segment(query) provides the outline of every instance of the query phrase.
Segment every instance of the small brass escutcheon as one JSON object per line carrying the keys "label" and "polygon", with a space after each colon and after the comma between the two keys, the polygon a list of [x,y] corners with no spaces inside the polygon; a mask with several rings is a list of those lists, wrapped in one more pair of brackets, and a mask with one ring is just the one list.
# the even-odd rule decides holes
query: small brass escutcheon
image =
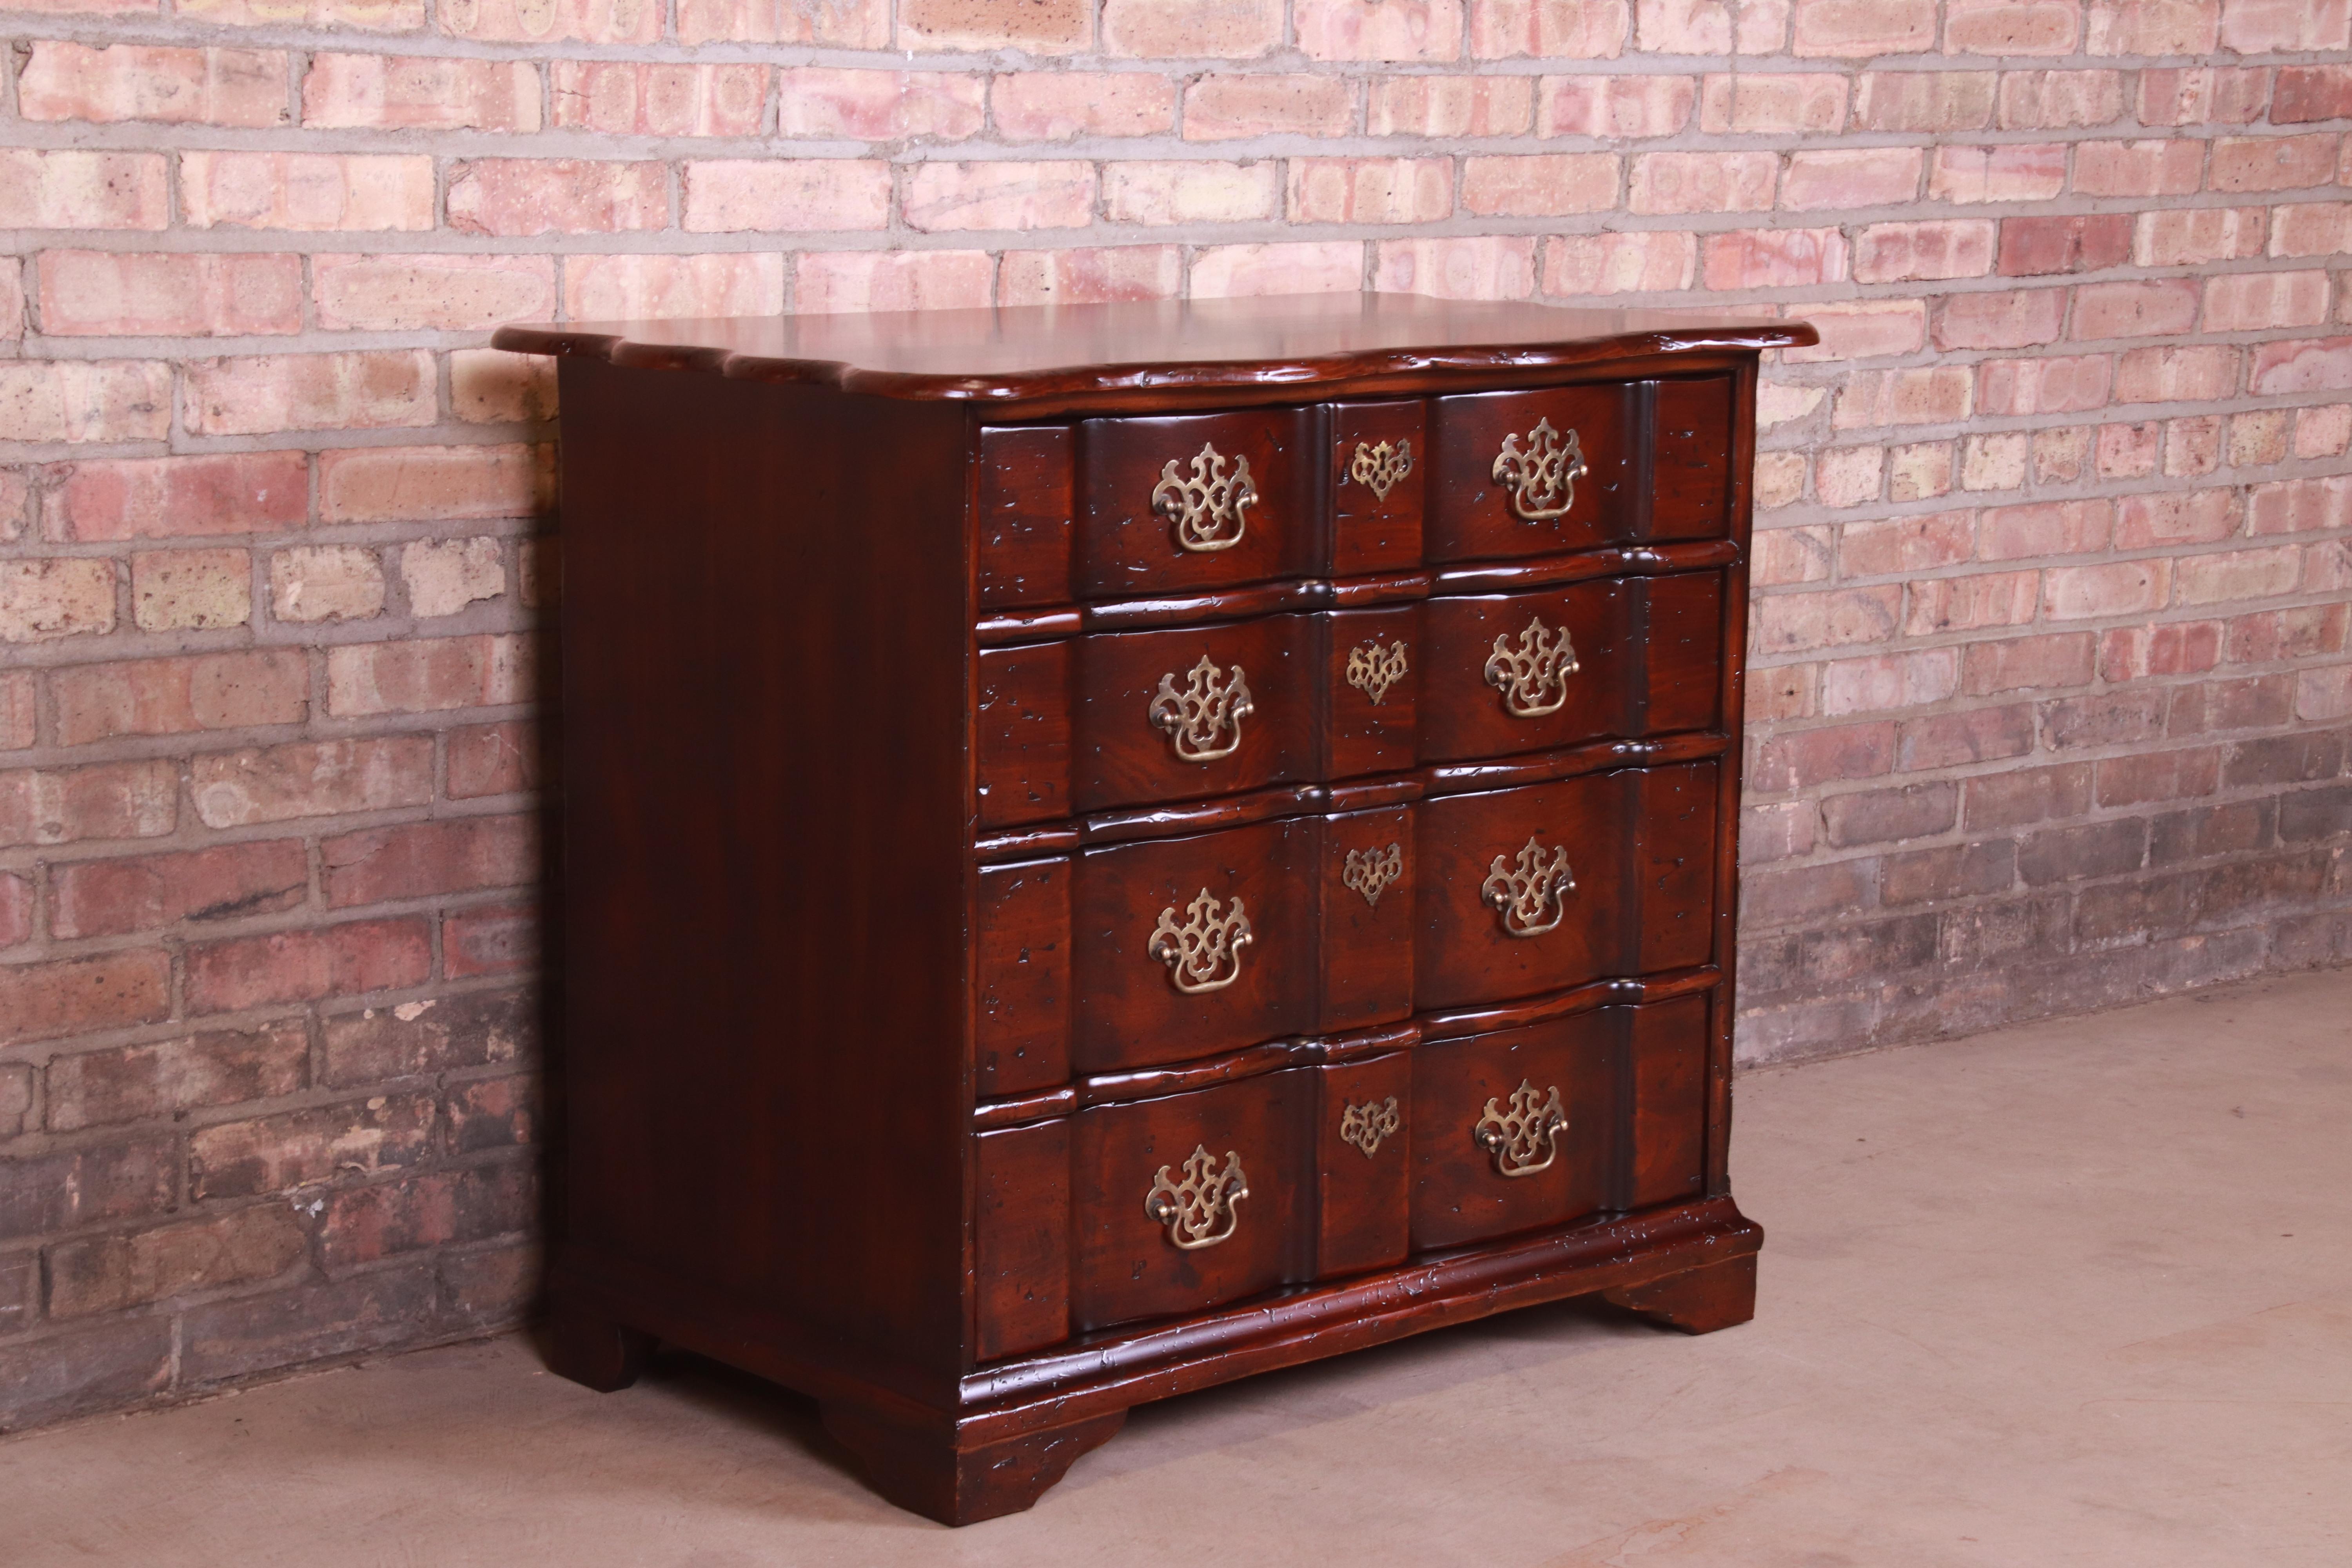
{"label": "small brass escutcheon", "polygon": [[1500,691],[1507,712],[1519,719],[1546,716],[1562,709],[1568,699],[1567,679],[1580,668],[1570,632],[1564,626],[1556,635],[1536,616],[1517,637],[1516,648],[1507,634],[1497,636],[1483,672],[1486,682]]}
{"label": "small brass escutcheon", "polygon": [[1409,438],[1391,445],[1385,440],[1370,447],[1360,441],[1356,444],[1347,477],[1372,489],[1377,500],[1384,502],[1388,490],[1413,470],[1413,459]]}
{"label": "small brass escutcheon", "polygon": [[1346,682],[1364,692],[1371,705],[1381,705],[1388,689],[1408,673],[1408,646],[1402,639],[1384,647],[1376,641],[1360,645],[1350,650],[1345,668]]}
{"label": "small brass escutcheon", "polygon": [[1391,1095],[1384,1100],[1358,1105],[1350,1102],[1344,1107],[1339,1131],[1341,1141],[1360,1150],[1368,1160],[1373,1157],[1381,1142],[1400,1131],[1402,1121],[1398,1100]]}
{"label": "small brass escutcheon", "polygon": [[[1565,896],[1576,889],[1565,847],[1554,847],[1548,856],[1533,836],[1517,853],[1514,866],[1507,867],[1502,855],[1495,857],[1480,889],[1481,900],[1498,911],[1506,932],[1515,938],[1533,938],[1555,929],[1565,916]],[[1548,907],[1551,913],[1548,920],[1543,918]]]}
{"label": "small brass escutcheon", "polygon": [[1490,473],[1495,481],[1510,486],[1509,504],[1515,516],[1529,523],[1554,521],[1568,513],[1573,504],[1575,481],[1588,474],[1578,432],[1571,427],[1563,437],[1541,418],[1527,437],[1528,449],[1521,451],[1517,434],[1506,435]]}
{"label": "small brass escutcheon", "polygon": [[1148,721],[1167,734],[1178,758],[1188,762],[1207,763],[1233,754],[1242,742],[1241,721],[1254,713],[1254,701],[1240,665],[1234,668],[1228,679],[1205,653],[1187,675],[1187,686],[1181,691],[1176,688],[1174,672],[1164,673],[1147,711]]}
{"label": "small brass escutcheon", "polygon": [[1370,907],[1376,908],[1381,893],[1402,874],[1401,841],[1393,842],[1384,849],[1349,850],[1344,862],[1342,880],[1345,887],[1360,894]]}
{"label": "small brass escutcheon", "polygon": [[1245,915],[1243,900],[1236,896],[1228,913],[1205,887],[1187,907],[1185,922],[1178,923],[1173,904],[1160,910],[1148,949],[1149,957],[1167,966],[1172,983],[1181,993],[1196,994],[1218,991],[1233,984],[1241,973],[1241,950],[1254,942],[1254,931]]}
{"label": "small brass escutcheon", "polygon": [[1150,499],[1153,510],[1173,524],[1180,547],[1191,552],[1213,552],[1233,548],[1243,541],[1246,528],[1245,509],[1258,500],[1245,457],[1234,457],[1233,474],[1225,474],[1226,458],[1207,443],[1191,460],[1189,478],[1179,473],[1179,460],[1171,458],[1165,464]]}
{"label": "small brass escutcheon", "polygon": [[1509,1110],[1499,1109],[1496,1097],[1486,1100],[1483,1115],[1472,1131],[1473,1142],[1490,1154],[1496,1173],[1508,1179],[1531,1175],[1550,1167],[1558,1154],[1558,1135],[1569,1126],[1557,1085],[1549,1088],[1548,1099],[1534,1089],[1530,1080],[1525,1080],[1509,1097]]}
{"label": "small brass escutcheon", "polygon": [[1171,1166],[1160,1165],[1143,1205],[1150,1218],[1165,1226],[1168,1241],[1181,1250],[1195,1250],[1217,1245],[1232,1237],[1237,1226],[1237,1204],[1249,1195],[1247,1179],[1236,1152],[1228,1151],[1222,1171],[1203,1145],[1200,1145],[1183,1161],[1181,1180],[1172,1179]]}

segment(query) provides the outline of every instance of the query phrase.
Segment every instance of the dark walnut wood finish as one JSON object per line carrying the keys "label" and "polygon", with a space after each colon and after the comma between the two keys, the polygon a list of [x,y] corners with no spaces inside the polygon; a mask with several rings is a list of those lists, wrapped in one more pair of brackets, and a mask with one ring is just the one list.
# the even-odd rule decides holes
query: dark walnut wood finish
{"label": "dark walnut wood finish", "polygon": [[1759,1236],[1727,1185],[1734,859],[1756,357],[1810,328],[1354,296],[1032,310],[507,329],[500,346],[562,356],[564,547],[562,913],[568,1170],[550,1287],[556,1369],[596,1389],[625,1387],[661,1339],[805,1390],[885,1496],[955,1524],[1024,1509],[1140,1402],[1532,1303],[1591,1292],[1694,1333],[1749,1317]]}

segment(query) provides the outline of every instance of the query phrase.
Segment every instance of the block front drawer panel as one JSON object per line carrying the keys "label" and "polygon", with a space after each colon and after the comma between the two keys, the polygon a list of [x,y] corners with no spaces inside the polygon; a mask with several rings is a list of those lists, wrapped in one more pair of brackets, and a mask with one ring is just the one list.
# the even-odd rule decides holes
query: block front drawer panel
{"label": "block front drawer panel", "polygon": [[1549,554],[1617,542],[1716,538],[1728,534],[1733,383],[1724,375],[1154,417],[1116,417],[982,430],[980,439],[980,603],[990,607],[1036,605],[1210,589],[1282,578],[1394,571],[1420,564]]}
{"label": "block front drawer panel", "polygon": [[1094,811],[1214,796],[1276,784],[1366,776],[1429,763],[1505,756],[1596,741],[1715,728],[1719,719],[1723,574],[1706,572],[1656,577],[1610,578],[1523,593],[1436,598],[1383,608],[1273,616],[1221,624],[1106,634],[982,651],[975,742],[978,820],[986,827],[1015,826]]}
{"label": "block front drawer panel", "polygon": [[997,1099],[1054,1087],[1076,1077],[1189,1060],[1286,1037],[1337,1033],[1402,1019],[1420,1010],[1535,995],[1610,975],[1633,975],[1702,964],[1711,957],[1714,857],[1720,764],[1706,762],[1592,774],[1542,785],[1427,800],[1408,806],[1283,820],[982,868],[976,913],[980,984],[975,1027],[979,1096]]}
{"label": "block front drawer panel", "polygon": [[1276,1288],[1399,1264],[1413,1253],[1697,1196],[1702,1184],[1708,997],[1694,996],[1648,1005],[1612,1007],[1520,1028],[1429,1044],[1355,1063],[1299,1068],[981,1135],[977,1247],[979,1352],[984,1361],[1130,1321],[1202,1311]]}

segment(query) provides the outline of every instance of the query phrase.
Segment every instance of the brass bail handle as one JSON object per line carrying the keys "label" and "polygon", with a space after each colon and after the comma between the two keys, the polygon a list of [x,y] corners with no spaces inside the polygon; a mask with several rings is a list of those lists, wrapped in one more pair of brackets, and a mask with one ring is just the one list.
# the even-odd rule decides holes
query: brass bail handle
{"label": "brass bail handle", "polygon": [[1534,938],[1556,929],[1565,917],[1565,898],[1576,889],[1566,848],[1557,845],[1547,853],[1532,835],[1509,865],[1500,854],[1495,857],[1480,889],[1481,901],[1498,911],[1504,931],[1513,938]]}
{"label": "brass bail handle", "polygon": [[1486,1100],[1483,1114],[1472,1130],[1472,1141],[1489,1154],[1497,1173],[1507,1178],[1527,1177],[1549,1168],[1558,1157],[1558,1135],[1568,1128],[1568,1120],[1557,1085],[1549,1087],[1548,1096],[1536,1090],[1527,1079],[1510,1096],[1507,1110],[1498,1105],[1498,1096]]}
{"label": "brass bail handle", "polygon": [[1180,458],[1167,460],[1150,497],[1152,510],[1173,525],[1178,546],[1188,552],[1215,552],[1241,544],[1246,531],[1246,509],[1258,500],[1245,455],[1233,458],[1233,473],[1226,473],[1227,458],[1206,442],[1191,460],[1189,475],[1179,471]]}
{"label": "brass bail handle", "polygon": [[1563,437],[1544,418],[1527,436],[1528,447],[1521,449],[1519,435],[1507,434],[1490,471],[1493,480],[1509,487],[1508,501],[1514,516],[1526,522],[1554,521],[1567,513],[1573,505],[1576,480],[1589,473],[1577,431],[1571,427]]}
{"label": "brass bail handle", "polygon": [[1216,1246],[1232,1237],[1238,1225],[1237,1205],[1249,1196],[1247,1178],[1236,1152],[1227,1151],[1222,1170],[1202,1143],[1182,1162],[1182,1176],[1177,1178],[1167,1164],[1160,1167],[1144,1201],[1145,1212],[1154,1222],[1164,1226],[1168,1241],[1180,1250],[1195,1250]]}

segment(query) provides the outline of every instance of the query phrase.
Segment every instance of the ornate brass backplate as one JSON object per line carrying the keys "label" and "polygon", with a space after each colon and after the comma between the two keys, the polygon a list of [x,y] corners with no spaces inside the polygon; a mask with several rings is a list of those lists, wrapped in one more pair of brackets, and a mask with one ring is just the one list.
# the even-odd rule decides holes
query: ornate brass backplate
{"label": "ornate brass backplate", "polygon": [[1148,949],[1149,957],[1167,966],[1172,983],[1181,993],[1196,994],[1220,990],[1235,982],[1241,972],[1241,950],[1254,942],[1254,933],[1240,897],[1234,898],[1229,913],[1205,887],[1186,908],[1186,920],[1180,925],[1173,904],[1160,910]]}
{"label": "ornate brass backplate", "polygon": [[1517,637],[1516,648],[1507,634],[1496,637],[1483,673],[1486,682],[1501,692],[1506,710],[1516,718],[1544,717],[1564,707],[1568,695],[1567,678],[1580,671],[1580,666],[1570,635],[1564,626],[1556,635],[1536,616]]}
{"label": "ornate brass backplate", "polygon": [[1473,1142],[1489,1153],[1498,1174],[1507,1178],[1527,1177],[1551,1166],[1558,1154],[1558,1134],[1567,1129],[1568,1120],[1556,1085],[1549,1088],[1548,1098],[1537,1091],[1530,1081],[1526,1079],[1509,1097],[1509,1109],[1499,1109],[1496,1097],[1487,1099],[1482,1117],[1472,1128]]}
{"label": "ornate brass backplate", "polygon": [[1370,907],[1375,908],[1384,889],[1402,874],[1401,841],[1393,842],[1384,849],[1348,850],[1343,867],[1342,883],[1345,887],[1360,894]]}
{"label": "ornate brass backplate", "polygon": [[1179,547],[1192,552],[1211,552],[1230,549],[1243,542],[1246,527],[1245,509],[1258,500],[1245,456],[1234,458],[1234,473],[1225,474],[1225,458],[1208,443],[1191,460],[1190,477],[1179,475],[1179,458],[1167,461],[1150,498],[1154,511],[1173,524]]}
{"label": "ornate brass backplate", "polygon": [[1237,1226],[1237,1205],[1249,1195],[1246,1175],[1235,1152],[1227,1151],[1223,1168],[1220,1171],[1203,1144],[1183,1161],[1181,1180],[1172,1179],[1170,1166],[1160,1167],[1143,1205],[1150,1218],[1165,1226],[1169,1242],[1181,1250],[1194,1250],[1217,1245],[1232,1237]]}
{"label": "ornate brass backplate", "polygon": [[1507,868],[1502,855],[1495,857],[1480,889],[1481,900],[1498,911],[1505,931],[1516,938],[1531,938],[1558,927],[1565,914],[1565,896],[1576,889],[1565,847],[1554,847],[1548,856],[1533,836],[1517,854],[1515,865]]}
{"label": "ornate brass backplate", "polygon": [[1528,448],[1521,451],[1517,434],[1506,435],[1491,472],[1494,480],[1510,486],[1509,504],[1515,516],[1528,522],[1550,521],[1566,514],[1573,505],[1575,481],[1588,473],[1578,434],[1572,427],[1563,437],[1541,418],[1527,437]]}
{"label": "ornate brass backplate", "polygon": [[1406,642],[1400,640],[1384,647],[1376,641],[1357,646],[1350,650],[1345,668],[1346,682],[1364,692],[1371,704],[1380,705],[1389,689],[1408,672],[1408,650]]}
{"label": "ornate brass backplate", "polygon": [[1384,1100],[1358,1105],[1350,1102],[1344,1107],[1339,1131],[1341,1141],[1360,1150],[1368,1160],[1373,1157],[1382,1142],[1395,1134],[1401,1129],[1402,1121],[1397,1098],[1391,1096]]}
{"label": "ornate brass backplate", "polygon": [[1146,713],[1150,723],[1166,733],[1179,759],[1204,763],[1232,754],[1242,742],[1241,721],[1254,713],[1254,702],[1241,667],[1236,664],[1229,678],[1205,653],[1188,673],[1185,689],[1177,690],[1174,673],[1164,673]]}
{"label": "ornate brass backplate", "polygon": [[1358,441],[1348,471],[1348,477],[1373,490],[1377,501],[1384,501],[1390,488],[1412,472],[1413,460],[1409,438],[1391,445],[1385,440],[1372,446]]}

